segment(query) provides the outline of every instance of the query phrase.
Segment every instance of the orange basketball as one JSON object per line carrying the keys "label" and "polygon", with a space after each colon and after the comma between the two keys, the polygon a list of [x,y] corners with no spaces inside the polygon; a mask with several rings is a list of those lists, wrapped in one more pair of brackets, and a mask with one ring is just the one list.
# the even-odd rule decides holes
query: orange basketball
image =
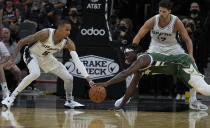
{"label": "orange basketball", "polygon": [[94,102],[99,103],[103,101],[104,101],[104,100],[106,97],[106,89],[104,87],[100,86],[93,86],[95,87],[91,87],[89,91],[89,95],[90,99]]}

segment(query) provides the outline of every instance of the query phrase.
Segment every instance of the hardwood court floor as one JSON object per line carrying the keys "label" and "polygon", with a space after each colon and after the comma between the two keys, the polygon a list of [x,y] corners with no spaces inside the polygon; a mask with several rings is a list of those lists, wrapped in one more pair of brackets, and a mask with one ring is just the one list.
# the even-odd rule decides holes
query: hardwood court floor
{"label": "hardwood court floor", "polygon": [[[106,101],[100,104],[93,103],[88,100],[78,100],[88,106],[84,109],[67,109],[63,107],[64,100],[59,98],[55,96],[19,96],[16,101],[14,106],[9,110],[4,111],[3,109],[1,110],[0,121],[0,128],[5,127],[10,128],[14,127],[39,128],[210,128],[210,116],[207,115],[210,114],[210,110],[206,111],[196,111],[188,110],[180,112],[154,112],[138,111],[138,105],[135,101],[126,107],[126,111],[119,112],[104,110],[113,106],[114,101]],[[209,105],[209,102],[206,103]]]}

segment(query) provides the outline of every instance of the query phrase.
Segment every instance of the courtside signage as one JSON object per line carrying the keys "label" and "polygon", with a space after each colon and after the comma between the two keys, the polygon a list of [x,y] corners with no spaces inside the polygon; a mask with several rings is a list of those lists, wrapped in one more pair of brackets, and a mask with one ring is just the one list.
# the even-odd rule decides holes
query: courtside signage
{"label": "courtside signage", "polygon": [[[110,77],[115,75],[119,70],[119,65],[112,59],[110,59],[93,55],[90,55],[86,56],[80,57],[81,62],[83,62],[84,66],[85,66],[88,73],[92,79],[97,79]],[[70,73],[74,76],[81,78],[83,78],[83,77],[76,67],[71,58],[69,61],[65,63],[65,66],[69,72]]]}
{"label": "courtside signage", "polygon": [[104,36],[105,34],[105,30],[103,29],[96,29],[92,27],[91,28],[85,29],[86,28],[81,29],[81,35],[82,35],[86,36],[84,35],[92,36],[92,35],[96,36],[101,35],[99,36]]}

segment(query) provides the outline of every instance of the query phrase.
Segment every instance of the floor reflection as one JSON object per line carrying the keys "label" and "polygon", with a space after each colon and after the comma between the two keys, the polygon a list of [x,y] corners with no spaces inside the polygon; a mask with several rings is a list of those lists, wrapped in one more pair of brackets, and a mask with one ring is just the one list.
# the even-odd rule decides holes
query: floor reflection
{"label": "floor reflection", "polygon": [[210,124],[210,118],[208,115],[209,111],[205,112],[206,111],[197,111],[175,112],[156,112],[130,111],[123,111],[119,112],[104,110],[90,110],[82,109],[84,110],[64,109],[56,109],[34,108],[14,108],[16,107],[4,111],[2,108],[0,122],[0,127],[13,127],[22,128],[20,127],[51,128],[140,128],[138,127],[145,128],[178,128],[176,127],[183,128],[209,128]]}

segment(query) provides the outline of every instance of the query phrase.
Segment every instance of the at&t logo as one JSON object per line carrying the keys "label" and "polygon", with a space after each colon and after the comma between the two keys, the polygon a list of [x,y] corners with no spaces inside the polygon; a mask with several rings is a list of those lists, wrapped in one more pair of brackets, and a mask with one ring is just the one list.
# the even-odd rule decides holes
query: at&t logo
{"label": "at&t logo", "polygon": [[81,34],[83,35],[87,35],[92,36],[90,35],[99,36],[97,35],[104,36],[105,34],[105,30],[103,29],[94,29],[93,27],[89,29],[82,28],[84,29],[81,29]]}

